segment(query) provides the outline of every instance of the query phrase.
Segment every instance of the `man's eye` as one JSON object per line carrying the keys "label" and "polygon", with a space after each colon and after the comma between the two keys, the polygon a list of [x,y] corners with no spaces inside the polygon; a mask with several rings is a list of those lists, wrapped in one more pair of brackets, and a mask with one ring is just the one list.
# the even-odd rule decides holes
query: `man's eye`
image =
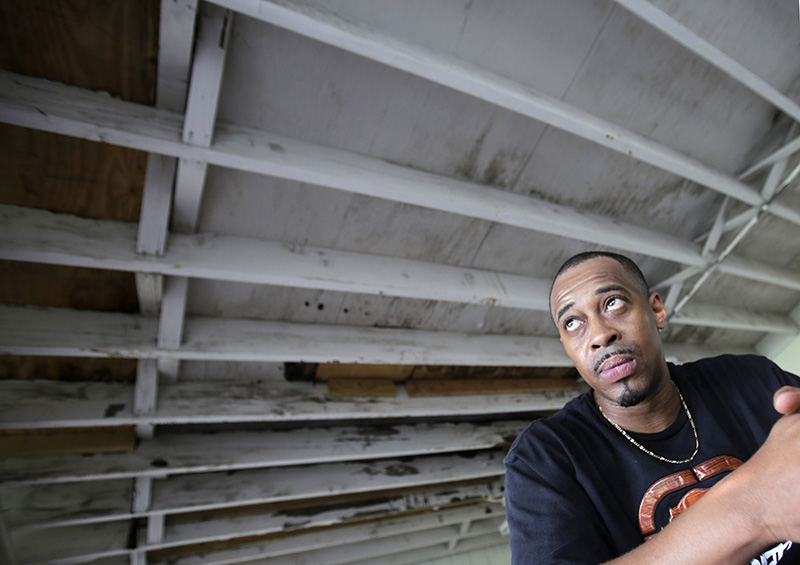
{"label": "man's eye", "polygon": [[623,300],[617,297],[612,297],[614,298],[609,299],[606,305],[606,310],[616,310],[622,307],[624,304]]}
{"label": "man's eye", "polygon": [[578,326],[578,322],[576,319],[572,318],[568,320],[567,320],[564,325],[565,330],[570,331],[575,330]]}

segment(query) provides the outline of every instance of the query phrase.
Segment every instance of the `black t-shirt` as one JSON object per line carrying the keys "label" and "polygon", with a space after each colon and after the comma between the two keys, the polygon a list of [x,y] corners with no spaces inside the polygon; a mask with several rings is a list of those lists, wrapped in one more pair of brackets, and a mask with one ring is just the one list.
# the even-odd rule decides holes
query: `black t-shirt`
{"label": "black t-shirt", "polygon": [[[727,355],[678,366],[669,364],[670,375],[679,388],[694,419],[699,439],[699,451],[689,464],[671,464],[653,458],[634,446],[606,421],[595,406],[591,391],[573,400],[551,418],[533,422],[517,438],[506,457],[506,510],[511,536],[512,562],[516,565],[597,563],[623,555],[669,523],[671,510],[674,515],[752,455],[764,441],[780,415],[773,409],[772,396],[783,385],[800,386],[800,379],[761,357]],[[694,435],[683,411],[672,425],[658,434],[632,434],[638,442],[652,451],[670,459],[683,459],[694,451]],[[754,564],[800,565],[800,542],[790,548],[785,544],[776,549],[773,556],[755,557]]]}

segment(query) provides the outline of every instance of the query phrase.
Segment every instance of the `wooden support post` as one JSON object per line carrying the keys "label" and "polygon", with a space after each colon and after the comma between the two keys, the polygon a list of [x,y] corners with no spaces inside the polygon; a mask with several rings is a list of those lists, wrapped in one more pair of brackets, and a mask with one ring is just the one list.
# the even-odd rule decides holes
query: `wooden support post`
{"label": "wooden support post", "polygon": [[448,551],[454,551],[460,539],[466,537],[472,520],[467,519],[462,522],[459,527],[459,533],[457,537],[453,537],[448,543]]}
{"label": "wooden support post", "polygon": [[132,512],[136,514],[145,512],[150,508],[152,489],[152,478],[143,476],[134,478],[134,482],[132,508]]}
{"label": "wooden support post", "polygon": [[186,302],[188,286],[188,279],[184,277],[169,277],[165,282],[163,299],[159,324],[158,347],[164,349],[177,349],[181,345],[184,323]]}
{"label": "wooden support post", "polygon": [[[232,12],[210,5],[203,4],[197,26],[197,36],[188,91],[182,138],[184,142],[203,147],[209,147],[212,139],[227,49],[233,17]],[[174,207],[172,217],[173,230],[189,234],[195,230],[199,214],[207,168],[207,162],[181,158],[178,163],[175,179]],[[176,349],[181,346],[189,279],[184,277],[170,277],[165,283],[159,328],[159,348]],[[159,368],[169,381],[179,379],[180,361],[174,360],[161,360]]]}
{"label": "wooden support post", "polygon": [[10,537],[8,533],[2,513],[0,513],[0,562],[9,565],[17,565],[15,554]]}
{"label": "wooden support post", "polygon": [[[185,103],[187,79],[191,60],[197,5],[197,0],[181,0],[161,3],[159,42],[159,57],[156,106],[175,112],[182,112]],[[177,163],[176,158],[150,153],[148,161],[136,249],[139,254],[163,255],[166,245]],[[158,386],[159,363],[153,359],[139,359],[134,395],[134,416],[149,415],[155,410]],[[164,275],[139,273],[136,278],[141,313],[154,317],[160,312],[163,320]],[[132,506],[133,513],[148,511],[151,501],[152,479],[148,477],[135,478]],[[138,437],[153,438],[154,425],[143,424],[136,427]],[[131,565],[146,565],[147,559],[145,551],[133,551],[131,555]],[[163,367],[166,375],[177,375],[177,361]],[[148,540],[150,537],[150,522],[153,518],[148,518]],[[163,537],[163,516],[161,516],[160,529]],[[181,327],[184,314],[181,310]]]}
{"label": "wooden support post", "polygon": [[[153,486],[151,477],[138,477],[134,479],[134,486],[132,510],[133,514],[140,514],[148,511],[152,504],[152,494]],[[163,513],[153,513],[148,515],[146,531],[143,536],[139,536],[137,546],[159,544],[164,539],[164,533],[165,517]],[[136,551],[132,556],[131,561],[132,565],[146,565],[146,555],[144,551]]]}
{"label": "wooden support post", "polygon": [[683,285],[683,281],[678,281],[671,285],[670,286],[666,298],[664,302],[665,308],[668,313],[671,313],[678,299]]}
{"label": "wooden support post", "polygon": [[709,233],[702,251],[703,256],[711,257],[717,246],[720,238],[723,232],[725,221],[726,210],[729,198],[724,198],[715,218],[715,220]]}
{"label": "wooden support post", "polygon": [[[137,366],[137,376],[134,391],[134,416],[141,416],[152,414],[155,410],[157,398],[158,380],[158,372],[157,361],[152,359],[139,359]],[[137,435],[141,438],[152,438],[154,434],[154,426],[150,424],[141,424],[136,426]]]}
{"label": "wooden support post", "polygon": [[[133,514],[139,514],[147,511],[151,505],[152,485],[152,477],[137,477],[133,479],[134,483],[131,510]],[[135,551],[131,553],[130,561],[131,565],[146,565],[147,561],[145,551]],[[137,539],[137,545],[142,545],[140,544]]]}
{"label": "wooden support post", "polygon": [[149,515],[147,526],[146,541],[148,545],[160,543],[163,539],[164,535],[164,531],[165,517],[163,513],[158,513]]}

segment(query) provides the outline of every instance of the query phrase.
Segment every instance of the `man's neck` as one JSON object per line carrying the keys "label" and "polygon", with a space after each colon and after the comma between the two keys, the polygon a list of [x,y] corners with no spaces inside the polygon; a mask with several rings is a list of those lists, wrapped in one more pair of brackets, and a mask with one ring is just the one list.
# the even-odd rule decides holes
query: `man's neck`
{"label": "man's neck", "polygon": [[[655,389],[641,402],[633,406],[625,407],[606,401],[602,405],[605,416],[624,429],[636,433],[655,433],[665,430],[674,422],[680,413],[682,407],[679,395],[668,374],[660,380]],[[597,394],[594,401],[598,401]]]}

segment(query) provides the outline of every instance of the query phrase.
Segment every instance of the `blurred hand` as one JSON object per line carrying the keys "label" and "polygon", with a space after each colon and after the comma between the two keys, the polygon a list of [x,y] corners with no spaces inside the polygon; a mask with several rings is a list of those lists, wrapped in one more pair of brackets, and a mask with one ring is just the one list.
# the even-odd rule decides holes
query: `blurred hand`
{"label": "blurred hand", "polygon": [[774,393],[773,401],[775,409],[780,413],[786,415],[800,412],[800,387],[785,386]]}

